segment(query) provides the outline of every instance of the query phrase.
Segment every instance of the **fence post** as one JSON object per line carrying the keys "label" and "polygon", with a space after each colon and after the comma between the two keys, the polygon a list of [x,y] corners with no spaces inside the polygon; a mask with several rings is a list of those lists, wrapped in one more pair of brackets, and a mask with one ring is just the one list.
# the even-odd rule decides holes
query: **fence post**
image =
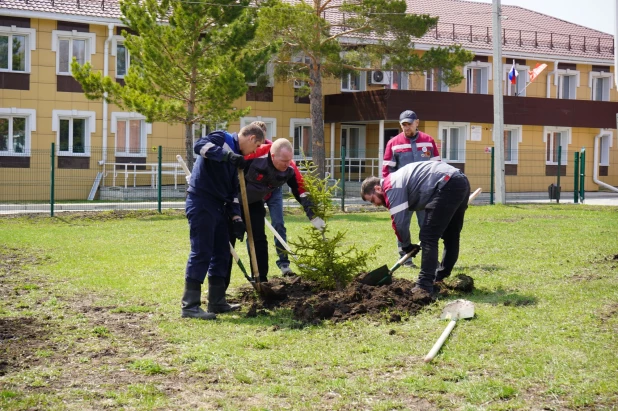
{"label": "fence post", "polygon": [[50,199],[50,209],[51,217],[55,216],[54,215],[54,204],[55,198],[54,200],[55,184],[55,144],[53,141],[51,144],[51,166]]}
{"label": "fence post", "polygon": [[584,203],[585,197],[585,148],[581,148],[580,161],[580,199],[582,204]]}
{"label": "fence post", "polygon": [[158,212],[161,213],[162,191],[162,147],[160,144],[158,147],[158,194],[157,192],[158,198]]}
{"label": "fence post", "polygon": [[341,188],[342,192],[341,205],[341,211],[345,213],[345,164],[346,152],[345,148],[346,142],[346,137],[342,135],[341,148]]}
{"label": "fence post", "polygon": [[579,153],[575,151],[574,156],[574,204],[578,204],[578,195],[579,169]]}
{"label": "fence post", "polygon": [[558,147],[558,168],[557,175],[556,202],[559,203],[560,199],[560,192],[561,190],[560,185],[561,165],[561,154],[562,148],[560,144]]}
{"label": "fence post", "polygon": [[490,179],[490,205],[494,204],[494,152],[494,147],[492,147],[491,150],[491,158]]}

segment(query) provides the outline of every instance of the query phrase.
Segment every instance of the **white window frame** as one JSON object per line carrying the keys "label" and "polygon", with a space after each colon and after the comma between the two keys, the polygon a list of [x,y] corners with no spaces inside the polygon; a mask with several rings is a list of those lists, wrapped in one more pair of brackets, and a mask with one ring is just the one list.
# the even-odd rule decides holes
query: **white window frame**
{"label": "white window frame", "polygon": [[[294,137],[295,135],[295,128],[298,126],[306,126],[311,127],[311,118],[290,118],[290,139],[294,148],[295,144]],[[302,154],[293,156],[295,160],[303,159]],[[309,160],[312,159],[312,156],[304,157]],[[302,147],[302,142],[299,142],[299,147]],[[313,134],[312,137],[313,139]]]}
{"label": "white window frame", "polygon": [[[115,136],[115,144],[114,148],[116,156],[123,157],[147,157],[147,136],[152,133],[152,123],[146,122],[146,117],[136,112],[111,112],[111,125],[110,130]],[[133,120],[140,120],[142,123],[140,129],[141,134],[140,137],[140,153],[135,153],[121,152],[117,151],[118,143],[118,138],[117,121],[127,121],[127,128],[128,126],[128,121]],[[127,132],[126,137],[129,137]]]}
{"label": "white window frame", "polygon": [[[529,75],[530,67],[516,64],[516,71],[519,73],[517,83],[518,81],[518,86],[523,80],[523,87],[519,86],[521,94],[519,94],[519,97],[526,97],[526,86],[528,85],[530,76]],[[503,73],[504,89],[504,95],[513,96],[511,84],[508,78],[508,74],[510,71],[512,66],[505,64]]]}
{"label": "white window frame", "polygon": [[36,30],[31,28],[22,28],[14,26],[7,27],[2,25],[0,28],[0,35],[9,35],[9,47],[12,43],[12,36],[15,35],[26,36],[25,65],[25,71],[16,71],[12,69],[12,53],[9,51],[8,69],[0,69],[0,72],[29,73],[31,72],[31,55],[32,51],[36,50]]}
{"label": "white window frame", "polygon": [[[523,139],[522,135],[523,129],[522,125],[504,125],[503,130],[506,131],[517,132],[516,141],[512,141],[512,145],[515,145],[514,152],[514,159],[507,161],[505,159],[505,164],[518,164],[519,152],[519,143],[522,143]],[[492,139],[495,143],[495,139],[492,135]]]}
{"label": "white window frame", "polygon": [[396,75],[400,75],[400,78],[401,82],[399,90],[409,90],[409,74],[411,73],[404,71],[387,71],[389,72],[385,72],[389,76],[390,82],[388,86],[387,84],[387,88],[392,89],[393,89],[394,80]]}
{"label": "white window frame", "polygon": [[59,66],[60,62],[60,54],[58,48],[59,41],[66,39],[72,40],[86,40],[85,47],[85,62],[91,62],[91,56],[96,53],[96,33],[91,33],[79,32],[75,30],[71,31],[53,30],[52,33],[52,49],[56,54],[56,75],[62,75],[71,76],[71,65],[73,56],[72,55],[72,47],[69,47],[70,58],[69,59],[69,72],[60,72]]}
{"label": "white window frame", "polygon": [[[602,130],[599,145],[600,156],[599,161],[599,166],[610,166],[610,149],[613,145],[613,132],[609,130]],[[605,141],[605,144],[602,142]]]}
{"label": "white window frame", "polygon": [[571,76],[575,78],[575,82],[574,82],[572,87],[570,87],[570,92],[572,92],[573,96],[567,99],[577,99],[577,89],[580,85],[580,72],[577,70],[565,69],[567,70],[560,69],[556,71],[554,83],[556,87],[556,97],[559,99],[564,99],[561,92],[564,79],[565,76]]}
{"label": "white window frame", "polygon": [[[91,136],[92,133],[96,132],[96,113],[92,111],[64,110],[52,110],[52,131],[56,132],[56,154],[59,156],[86,157],[90,156]],[[71,151],[60,151],[60,129],[59,125],[61,119],[86,119],[84,148],[84,153],[72,153],[72,145],[70,145]]]}
{"label": "white window frame", "polygon": [[365,91],[366,89],[367,78],[367,74],[365,71],[361,71],[356,75],[358,75],[359,83],[359,88],[358,90],[350,89],[349,86],[351,84],[352,76],[357,76],[353,74],[355,73],[350,73],[346,74],[347,78],[348,86],[347,88],[344,88],[343,80],[343,76],[341,79],[341,91],[344,92],[356,92]]}
{"label": "white window frame", "polygon": [[[451,163],[465,163],[466,159],[466,141],[470,139],[470,123],[460,122],[439,122],[438,128],[439,132],[439,138],[441,142],[440,152],[442,153],[441,157],[443,161]],[[454,128],[464,129],[463,135],[459,135],[459,143],[464,146],[461,149],[461,158],[453,159],[448,156],[448,151],[444,149],[445,145],[443,135],[443,131],[447,129],[451,129]],[[448,150],[448,144],[447,147]]]}
{"label": "white window frame", "polygon": [[[20,156],[29,157],[31,152],[31,140],[32,132],[36,131],[36,109],[24,109],[12,107],[13,108],[0,108],[0,118],[8,118],[10,122],[9,125],[9,145],[7,151],[0,151],[0,156]],[[12,117],[26,117],[25,143],[24,152],[20,153],[13,151],[13,144],[11,144],[12,134]]]}
{"label": "white window frame", "polygon": [[466,93],[472,94],[469,89],[468,72],[469,69],[480,69],[486,71],[486,81],[481,86],[481,94],[489,94],[489,89],[488,85],[492,78],[492,63],[475,61],[465,65],[463,71],[463,75],[466,80]]}
{"label": "white window frame", "polygon": [[[274,87],[274,62],[270,61],[267,64],[266,69],[266,73],[265,73],[268,77],[268,81],[266,85],[266,87]],[[249,86],[256,86],[258,85],[257,81],[253,82],[247,82],[248,87]]]}
{"label": "white window frame", "polygon": [[261,121],[265,123],[267,127],[267,132],[265,138],[271,141],[276,137],[277,131],[277,119],[268,117],[256,116],[258,117],[240,117],[240,128],[246,126],[255,121]]}
{"label": "white window frame", "polygon": [[[342,125],[341,127],[339,144],[339,148],[341,151],[341,147],[343,138],[343,130],[347,130],[347,137],[346,158],[366,158],[366,125]],[[351,157],[349,150],[349,144],[350,130],[352,129],[358,129],[359,131],[358,151],[361,153],[358,157]]]}
{"label": "white window frame", "polygon": [[[432,68],[432,69],[424,71],[425,79],[425,91],[449,92],[449,87],[440,79],[439,90],[433,90],[434,78],[436,71],[440,72],[443,70],[439,68]],[[432,84],[429,88],[428,84]]]}
{"label": "white window frame", "polygon": [[[589,80],[588,85],[591,90],[591,101],[610,101],[610,93],[613,87],[613,75],[609,72],[605,72],[591,71],[589,75]],[[608,86],[606,92],[607,92],[606,97],[602,100],[595,100],[596,94],[594,86],[594,81],[600,78],[608,78]]]}
{"label": "white window frame", "polygon": [[[115,78],[124,78],[126,74],[124,75],[118,75],[118,45],[120,44],[124,45],[125,39],[122,35],[114,35],[112,38],[112,46],[111,55],[115,57]],[[125,73],[128,73],[130,65],[130,54],[128,50],[125,45],[126,55],[126,64]]]}
{"label": "white window frame", "polygon": [[[304,57],[304,63],[307,64],[311,64],[311,59],[309,56],[305,56],[301,55],[297,55],[294,60],[296,62],[302,62],[302,61]],[[298,89],[303,87],[307,84],[306,83],[305,81],[295,79],[293,82],[293,87],[294,89]]]}
{"label": "white window frame", "polygon": [[[570,127],[566,127],[546,126],[543,130],[543,141],[545,148],[544,147],[545,152],[544,156],[546,165],[557,165],[558,163],[554,158],[552,162],[547,160],[547,135],[550,133],[560,132],[561,133],[566,133],[566,144],[562,144],[563,149],[562,152],[562,156],[564,161],[561,161],[561,166],[567,165],[568,161],[568,147],[572,142],[572,130]],[[549,147],[553,154],[553,144],[554,146],[553,139]]]}

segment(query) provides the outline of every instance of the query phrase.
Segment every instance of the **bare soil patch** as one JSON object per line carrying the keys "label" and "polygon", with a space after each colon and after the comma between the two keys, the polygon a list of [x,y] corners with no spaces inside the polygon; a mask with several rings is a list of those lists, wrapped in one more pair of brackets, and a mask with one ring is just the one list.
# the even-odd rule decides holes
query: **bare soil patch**
{"label": "bare soil patch", "polygon": [[[250,306],[247,316],[252,317],[257,315],[264,309],[285,308],[291,310],[295,319],[303,323],[317,324],[324,320],[336,322],[352,320],[366,316],[386,318],[390,322],[399,322],[406,316],[413,316],[433,301],[427,294],[413,291],[414,282],[404,279],[394,279],[390,285],[370,286],[358,281],[367,273],[360,273],[354,281],[343,290],[331,291],[319,290],[314,283],[296,276],[275,278],[269,281],[268,285],[275,293],[278,298],[264,299],[257,299],[254,289],[248,285],[240,289],[238,301]],[[458,275],[454,279],[440,285],[439,297],[445,297],[453,292],[471,292],[474,288],[474,281],[470,276]]]}

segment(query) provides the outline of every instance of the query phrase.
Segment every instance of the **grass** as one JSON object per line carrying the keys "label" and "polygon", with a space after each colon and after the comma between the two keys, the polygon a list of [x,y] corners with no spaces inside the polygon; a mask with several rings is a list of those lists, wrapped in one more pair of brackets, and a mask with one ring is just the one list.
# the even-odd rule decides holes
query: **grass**
{"label": "grass", "polygon": [[[81,409],[86,408],[272,410],[284,409],[371,410],[414,409],[618,409],[618,381],[616,374],[618,294],[618,208],[576,205],[517,205],[471,207],[467,213],[457,271],[474,277],[477,290],[465,297],[475,303],[476,318],[459,323],[435,360],[428,365],[421,361],[447,324],[438,317],[446,301],[439,301],[416,316],[395,324],[373,319],[301,328],[286,310],[247,319],[242,314],[222,315],[214,323],[179,319],[184,267],[189,250],[187,220],[177,212],[116,214],[107,212],[84,219],[61,214],[54,218],[26,216],[0,219],[0,246],[21,258],[19,272],[10,274],[0,302],[0,326],[25,327],[12,334],[28,336],[20,345],[19,365],[0,373],[0,409]],[[363,248],[379,243],[383,245],[370,268],[393,264],[399,256],[387,212],[335,215],[330,222],[334,228],[348,231],[347,238]],[[309,222],[299,214],[285,217],[289,238],[301,235]],[[247,284],[235,265],[231,289]],[[394,275],[414,280],[418,271],[402,268]],[[241,258],[248,267],[246,247],[237,246]],[[271,276],[277,273],[271,246]]]}

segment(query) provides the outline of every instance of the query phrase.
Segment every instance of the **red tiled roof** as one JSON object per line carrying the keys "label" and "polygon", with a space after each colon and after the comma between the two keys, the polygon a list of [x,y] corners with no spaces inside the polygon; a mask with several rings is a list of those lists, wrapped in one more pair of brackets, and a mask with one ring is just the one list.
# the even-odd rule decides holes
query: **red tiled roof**
{"label": "red tiled roof", "polygon": [[[502,10],[503,17],[502,26],[507,43],[503,45],[503,53],[518,53],[552,55],[557,57],[596,60],[613,60],[613,37],[605,33],[520,7],[503,5]],[[492,47],[492,4],[458,0],[406,0],[409,12],[440,17],[438,27],[414,42],[434,46],[446,46],[458,43],[469,49],[485,51],[491,55]],[[0,14],[6,9],[65,14],[89,18],[120,19],[119,0],[0,0]],[[330,10],[326,16],[331,22],[342,21],[344,16]],[[298,0],[286,0],[290,3],[298,3]],[[343,0],[334,0],[330,6]]]}

